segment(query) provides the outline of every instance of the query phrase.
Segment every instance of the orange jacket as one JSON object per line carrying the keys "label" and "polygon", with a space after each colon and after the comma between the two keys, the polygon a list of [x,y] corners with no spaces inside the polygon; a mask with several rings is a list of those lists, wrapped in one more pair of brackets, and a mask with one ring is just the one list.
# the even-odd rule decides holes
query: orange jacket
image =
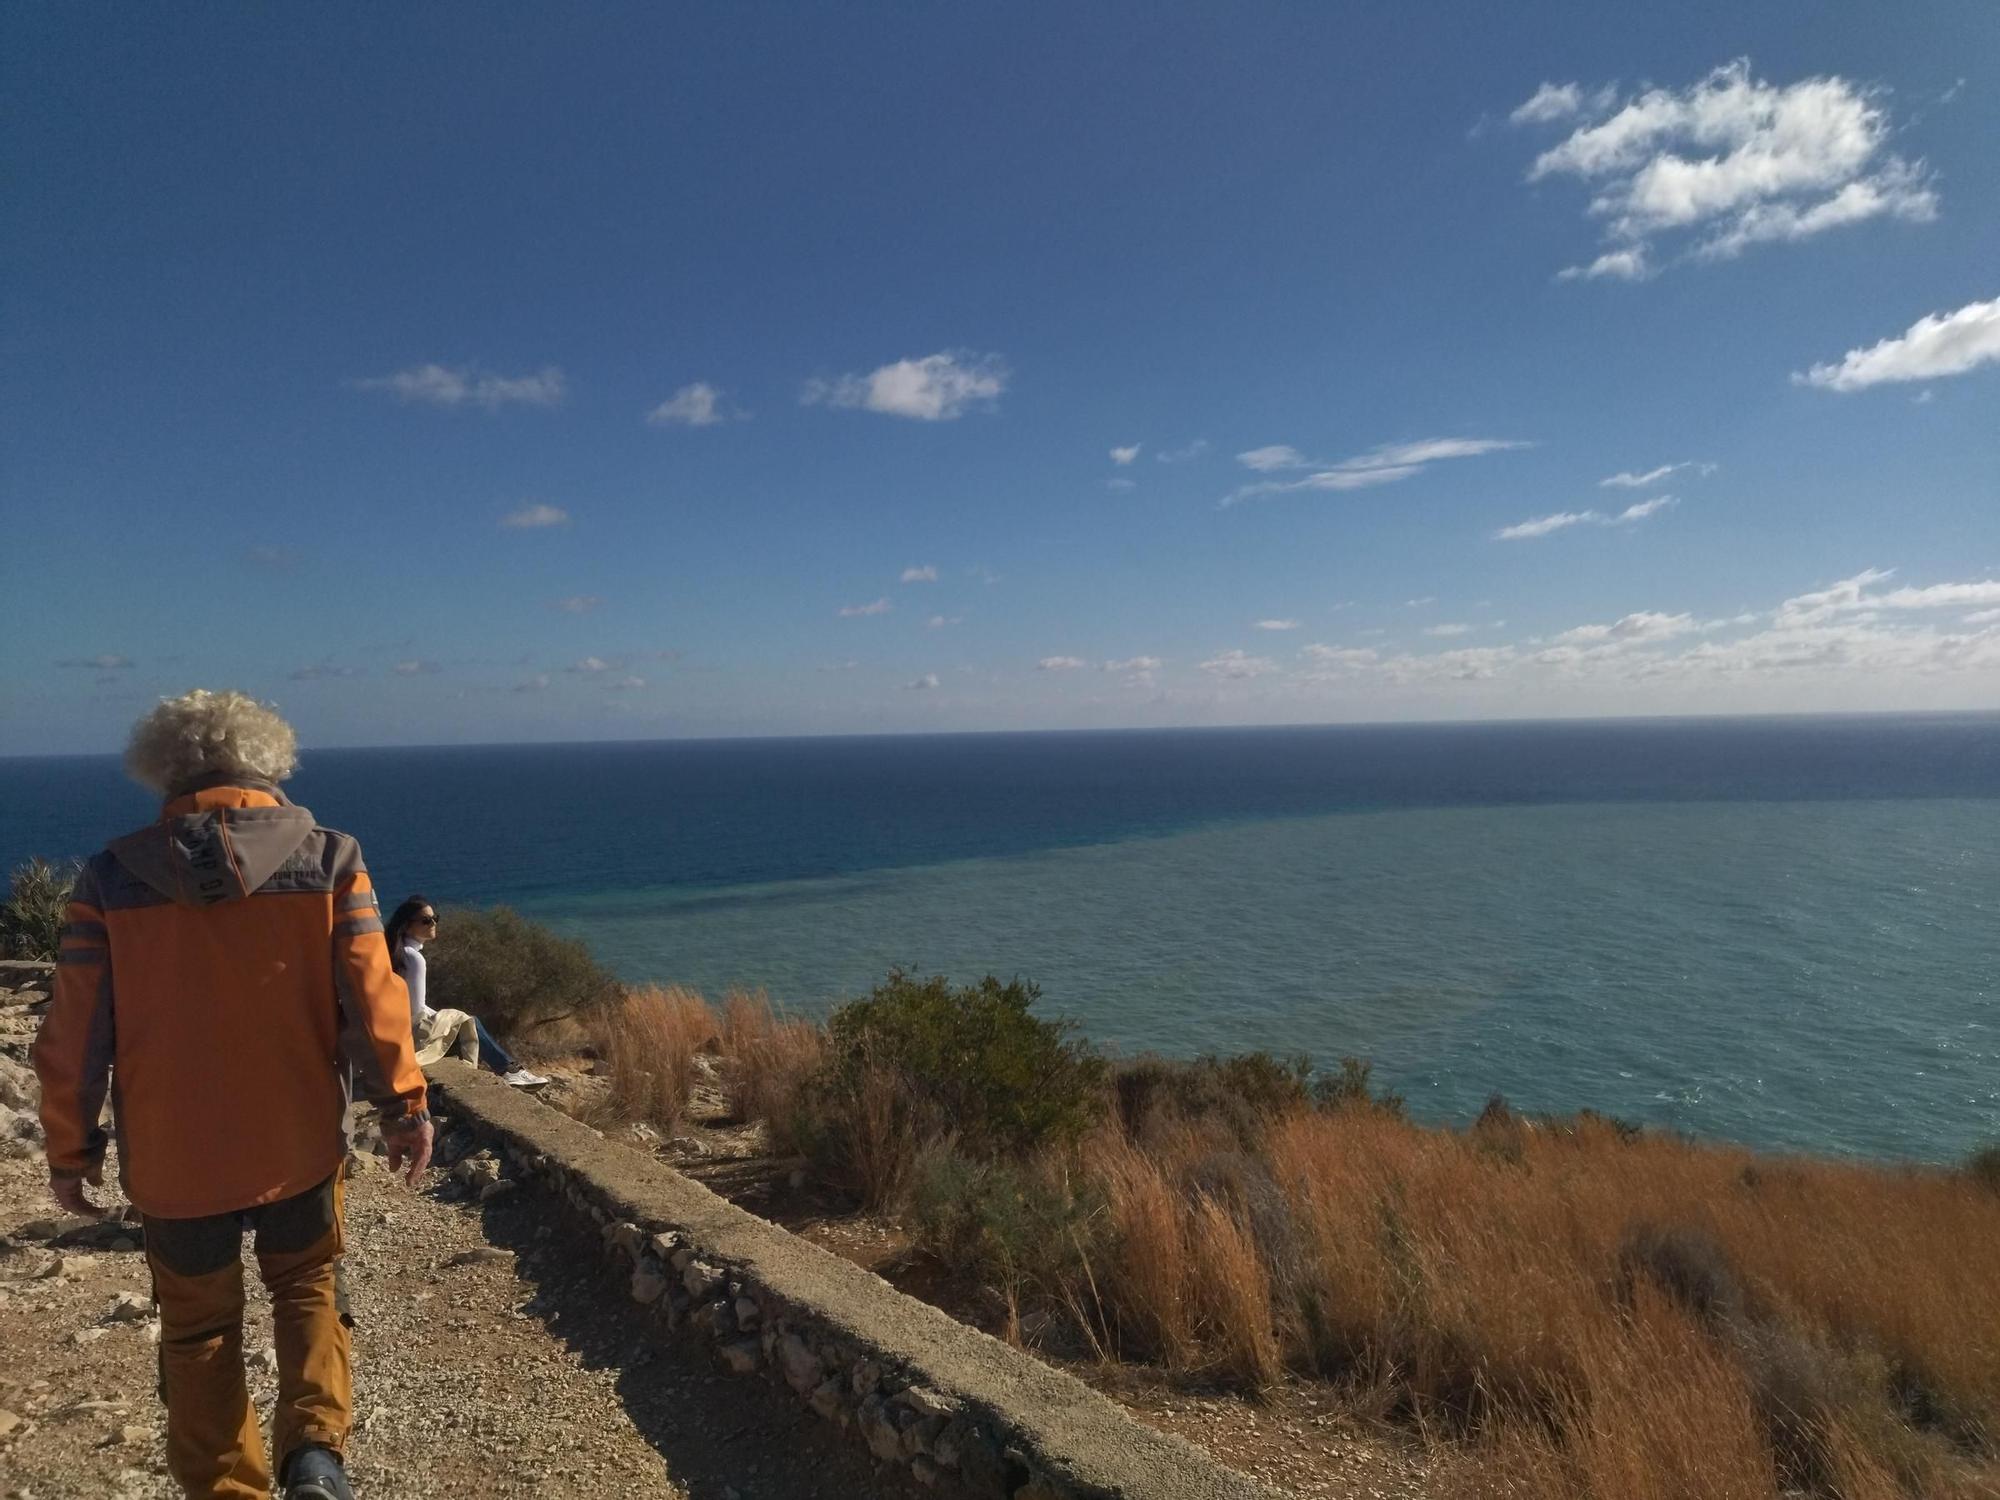
{"label": "orange jacket", "polygon": [[112,1091],[124,1185],[132,1201],[149,1217],[186,1218],[240,1210],[293,1195],[326,1179],[341,1162],[351,1076],[387,1118],[425,1111],[425,1082],[414,1058],[407,993],[390,966],[377,903],[355,839],[322,827],[274,789],[238,778],[170,800],[158,822],[114,842],[86,864],[68,907],[51,1006],[34,1050],[52,1174],[78,1176],[98,1166],[106,1145],[98,1122],[108,1082]]}

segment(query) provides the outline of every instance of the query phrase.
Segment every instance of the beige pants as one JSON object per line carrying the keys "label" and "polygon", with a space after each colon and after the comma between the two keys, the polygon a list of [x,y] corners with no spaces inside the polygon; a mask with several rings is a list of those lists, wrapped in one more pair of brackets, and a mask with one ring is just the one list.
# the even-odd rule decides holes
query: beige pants
{"label": "beige pants", "polygon": [[433,1017],[417,1040],[416,1060],[420,1065],[428,1066],[448,1055],[476,1065],[479,1057],[478,1038],[473,1016],[460,1010],[443,1009],[433,1013]]}

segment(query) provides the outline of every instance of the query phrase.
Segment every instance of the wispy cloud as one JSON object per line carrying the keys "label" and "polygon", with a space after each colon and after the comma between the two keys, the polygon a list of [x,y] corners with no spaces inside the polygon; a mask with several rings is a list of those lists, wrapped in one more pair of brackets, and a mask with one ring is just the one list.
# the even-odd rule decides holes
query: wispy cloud
{"label": "wispy cloud", "polygon": [[1205,455],[1211,447],[1207,439],[1197,438],[1178,448],[1158,451],[1155,455],[1156,461],[1165,464],[1175,464],[1187,462]]}
{"label": "wispy cloud", "polygon": [[604,683],[606,691],[618,692],[635,691],[646,688],[647,680],[637,675],[626,675]]}
{"label": "wispy cloud", "polygon": [[1886,338],[1870,347],[1850,350],[1839,362],[1816,364],[1809,371],[1792,376],[1796,383],[1847,393],[1884,383],[1926,380],[1963,374],[1980,366],[2000,362],[2000,297],[1990,301],[1970,303],[1954,312],[1922,317],[1900,336]]}
{"label": "wispy cloud", "polygon": [[1278,664],[1267,657],[1256,656],[1239,649],[1230,649],[1198,664],[1201,671],[1232,680],[1248,680],[1279,672]]}
{"label": "wispy cloud", "polygon": [[1119,660],[1108,660],[1103,663],[1102,671],[1115,674],[1149,674],[1160,670],[1163,665],[1162,659],[1154,656],[1141,655]]}
{"label": "wispy cloud", "polygon": [[562,612],[573,614],[582,614],[591,612],[598,608],[603,602],[599,596],[589,595],[575,595],[553,601],[553,607]]}
{"label": "wispy cloud", "polygon": [[1113,447],[1109,450],[1109,455],[1113,463],[1120,466],[1127,466],[1133,463],[1140,454],[1142,445],[1136,443],[1129,446]]}
{"label": "wispy cloud", "polygon": [[351,666],[328,664],[313,664],[293,669],[288,675],[288,680],[299,682],[315,681],[325,679],[342,679],[362,676],[363,668]]}
{"label": "wispy cloud", "polygon": [[868,373],[808,381],[801,395],[802,404],[866,410],[918,420],[934,421],[954,419],[977,407],[991,407],[1006,390],[1011,373],[999,355],[951,351],[897,361]]}
{"label": "wispy cloud", "polygon": [[586,656],[565,669],[571,673],[589,675],[598,675],[614,670],[610,663],[596,656]]}
{"label": "wispy cloud", "polygon": [[932,629],[940,629],[958,625],[964,623],[964,615],[947,616],[942,614],[936,614],[929,617],[926,622],[926,627]]}
{"label": "wispy cloud", "polygon": [[1581,114],[1596,116],[1608,110],[1616,100],[1616,88],[1607,87],[1587,95],[1580,85],[1573,82],[1562,84],[1544,82],[1530,98],[1511,112],[1508,117],[1510,123],[1516,125],[1558,122]]}
{"label": "wispy cloud", "polygon": [[916,691],[925,691],[938,689],[940,685],[940,679],[937,673],[926,673],[902,685],[905,690]]}
{"label": "wispy cloud", "polygon": [[486,372],[474,366],[451,367],[428,363],[388,375],[351,381],[355,389],[386,392],[405,402],[450,408],[475,407],[491,411],[509,405],[551,407],[563,403],[567,393],[566,378],[560,369],[550,365],[533,374],[511,377]]}
{"label": "wispy cloud", "polygon": [[1611,623],[1581,625],[1554,636],[1556,643],[1564,645],[1591,644],[1610,641],[1637,642],[1657,642],[1696,632],[1701,627],[1691,614],[1640,611],[1628,614]]}
{"label": "wispy cloud", "polygon": [[[1836,76],[1815,77],[1782,87],[1754,77],[1748,60],[1738,58],[1684,89],[1647,88],[1607,115],[1611,100],[1533,162],[1529,182],[1567,174],[1593,185],[1589,214],[1602,224],[1606,248],[1594,260],[1561,273],[1570,278],[1640,279],[1651,274],[1653,253],[1662,246],[1700,260],[1733,257],[1754,244],[1799,240],[1882,216],[1924,222],[1937,216],[1938,196],[1926,169],[1886,150],[1894,130],[1883,91]],[[1579,85],[1546,83],[1511,116],[1520,125],[1567,120],[1589,96]]]}
{"label": "wispy cloud", "polygon": [[516,529],[538,529],[567,525],[571,519],[570,514],[562,508],[544,503],[529,503],[501,518],[500,524],[503,528]]}
{"label": "wispy cloud", "polygon": [[939,574],[935,566],[926,564],[926,565],[905,567],[900,576],[900,582],[905,584],[921,582],[936,582]]}
{"label": "wispy cloud", "polygon": [[1056,655],[1042,658],[1037,662],[1037,670],[1044,672],[1058,672],[1080,670],[1089,665],[1083,660],[1073,656]]}
{"label": "wispy cloud", "polygon": [[1713,473],[1718,465],[1691,461],[1663,464],[1645,472],[1622,471],[1599,480],[1600,488],[1645,488],[1661,482],[1678,472],[1692,470],[1702,476]]}
{"label": "wispy cloud", "polygon": [[288,571],[297,566],[301,556],[296,549],[288,546],[273,544],[255,544],[245,549],[246,560],[256,567],[273,572]]}
{"label": "wispy cloud", "polygon": [[882,597],[868,603],[843,606],[838,609],[837,616],[843,618],[853,618],[877,616],[890,612],[894,606],[888,598]]}
{"label": "wispy cloud", "polygon": [[1494,540],[1509,541],[1535,539],[1575,526],[1588,525],[1613,527],[1634,524],[1678,504],[1678,497],[1662,495],[1634,503],[1617,512],[1608,514],[1592,509],[1582,511],[1554,513],[1504,527],[1493,533]]}
{"label": "wispy cloud", "polygon": [[1130,491],[1136,488],[1135,480],[1121,476],[1110,477],[1105,482],[1106,488],[1115,491]]}
{"label": "wispy cloud", "polygon": [[111,672],[129,670],[135,667],[136,663],[125,655],[114,653],[102,653],[93,656],[60,660],[57,665],[66,668]]}
{"label": "wispy cloud", "polygon": [[1444,622],[1427,627],[1422,631],[1425,636],[1435,638],[1453,638],[1469,634],[1475,627],[1470,624],[1458,622]]}
{"label": "wispy cloud", "polygon": [[699,428],[747,418],[747,413],[723,405],[723,392],[710,384],[698,381],[685,385],[647,413],[645,421],[652,426],[682,426]]}
{"label": "wispy cloud", "polygon": [[1259,496],[1301,492],[1342,492],[1402,481],[1422,473],[1431,463],[1529,447],[1533,444],[1519,440],[1450,437],[1383,445],[1358,456],[1334,462],[1311,459],[1290,445],[1269,445],[1237,454],[1238,463],[1255,472],[1269,474],[1308,471],[1293,479],[1269,479],[1245,485],[1221,499],[1225,508]]}
{"label": "wispy cloud", "polygon": [[515,684],[512,690],[515,693],[531,693],[543,691],[549,688],[552,680],[548,674],[537,674]]}
{"label": "wispy cloud", "polygon": [[1254,628],[1266,631],[1289,631],[1299,629],[1302,622],[1296,619],[1270,618],[1254,621]]}
{"label": "wispy cloud", "polygon": [[408,677],[437,674],[441,669],[437,662],[420,659],[398,661],[392,669],[396,675]]}

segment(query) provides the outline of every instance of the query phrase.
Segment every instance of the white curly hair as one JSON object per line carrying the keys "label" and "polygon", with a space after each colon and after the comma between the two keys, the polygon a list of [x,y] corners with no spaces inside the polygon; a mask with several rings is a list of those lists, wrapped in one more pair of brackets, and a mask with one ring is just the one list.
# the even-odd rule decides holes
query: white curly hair
{"label": "white curly hair", "polygon": [[297,740],[294,730],[273,708],[239,692],[195,691],[163,701],[134,725],[123,763],[134,780],[163,796],[172,795],[213,774],[243,776],[274,783],[289,777],[297,767]]}

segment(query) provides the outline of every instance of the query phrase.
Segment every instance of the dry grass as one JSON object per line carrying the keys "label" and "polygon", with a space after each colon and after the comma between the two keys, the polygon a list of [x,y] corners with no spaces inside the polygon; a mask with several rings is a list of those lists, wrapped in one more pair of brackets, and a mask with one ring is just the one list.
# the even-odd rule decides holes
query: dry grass
{"label": "dry grass", "polygon": [[681,1126],[694,1081],[696,1054],[720,1041],[721,1028],[712,1008],[698,993],[678,987],[651,986],[628,991],[593,1019],[594,1044],[610,1069],[609,1111],[620,1119],[648,1124],[670,1135]]}
{"label": "dry grass", "polygon": [[728,1064],[723,1087],[732,1115],[743,1121],[763,1121],[773,1152],[793,1152],[802,1147],[804,1087],[819,1067],[825,1051],[825,1032],[817,1024],[776,1013],[765,993],[734,990],[725,999],[721,1031],[722,1049]]}
{"label": "dry grass", "polygon": [[[1497,1106],[1465,1132],[1420,1127],[1362,1101],[1331,1108],[1291,1107],[1265,1120],[1169,1112],[1107,1123],[1076,1149],[1024,1166],[1077,1185],[1076,1260],[1060,1285],[1035,1287],[1070,1313],[1103,1351],[1259,1391],[1288,1376],[1338,1383],[1371,1411],[1440,1435],[1465,1457],[1467,1492],[1511,1500],[1668,1500],[1809,1494],[1851,1500],[2000,1498],[2000,1198],[1983,1175],[1790,1159],[1627,1132],[1601,1119],[1530,1125]],[[776,1014],[761,995],[732,994],[720,1026],[696,996],[659,990],[627,1000],[605,1030],[619,1094],[656,1113],[678,1106],[695,1049],[719,1029],[732,1108],[796,1145],[831,1127],[851,1147],[837,1168],[870,1205],[896,1205],[946,1125],[865,1060],[840,1091],[806,1089],[826,1055],[822,1028]]]}

